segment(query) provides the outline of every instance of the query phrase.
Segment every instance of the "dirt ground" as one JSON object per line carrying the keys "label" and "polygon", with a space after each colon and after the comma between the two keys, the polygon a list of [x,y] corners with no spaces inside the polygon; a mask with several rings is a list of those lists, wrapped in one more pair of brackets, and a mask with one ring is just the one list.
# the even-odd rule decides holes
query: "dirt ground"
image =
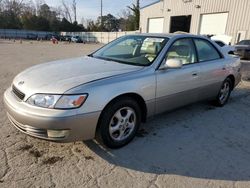
{"label": "dirt ground", "polygon": [[[194,188],[209,187],[226,187],[241,188],[250,187],[250,82],[246,81],[242,82],[233,93],[228,105],[222,108],[216,108],[205,102],[196,104],[168,113],[160,115],[148,121],[139,132],[133,142],[120,150],[110,150],[102,147],[94,141],[80,142],[65,144],[52,143],[27,136],[16,130],[7,119],[3,105],[3,93],[10,85],[15,75],[26,68],[36,64],[53,60],[80,56],[89,53],[101,45],[92,44],[63,44],[55,45],[45,42],[24,42],[0,41],[0,187],[93,187],[148,187],[152,188],[159,187],[190,187]],[[250,62],[243,62],[243,71],[244,77],[250,77]]]}

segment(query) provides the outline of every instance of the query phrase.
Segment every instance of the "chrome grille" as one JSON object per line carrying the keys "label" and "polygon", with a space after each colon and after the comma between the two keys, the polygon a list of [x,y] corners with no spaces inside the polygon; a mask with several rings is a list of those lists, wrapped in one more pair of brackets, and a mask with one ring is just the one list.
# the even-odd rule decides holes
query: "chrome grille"
{"label": "chrome grille", "polygon": [[21,100],[23,100],[25,98],[25,94],[23,93],[19,90],[13,85],[12,88],[12,90],[16,97],[17,97]]}

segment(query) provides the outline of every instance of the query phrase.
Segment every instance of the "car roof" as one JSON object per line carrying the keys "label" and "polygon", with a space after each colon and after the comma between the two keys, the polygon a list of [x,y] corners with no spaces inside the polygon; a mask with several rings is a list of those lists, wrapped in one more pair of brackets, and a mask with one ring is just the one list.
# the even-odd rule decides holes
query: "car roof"
{"label": "car roof", "polygon": [[138,33],[136,34],[132,34],[132,35],[153,37],[158,37],[173,38],[189,37],[203,38],[207,39],[209,38],[199,35],[195,35],[187,33]]}

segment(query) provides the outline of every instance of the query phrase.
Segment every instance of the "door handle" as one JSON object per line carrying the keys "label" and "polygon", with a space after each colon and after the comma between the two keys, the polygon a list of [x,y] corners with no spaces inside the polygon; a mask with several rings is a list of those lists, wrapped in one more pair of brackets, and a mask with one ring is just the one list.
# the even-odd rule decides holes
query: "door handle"
{"label": "door handle", "polygon": [[195,77],[199,75],[198,74],[197,72],[193,72],[195,73],[191,73],[193,74],[191,75]]}

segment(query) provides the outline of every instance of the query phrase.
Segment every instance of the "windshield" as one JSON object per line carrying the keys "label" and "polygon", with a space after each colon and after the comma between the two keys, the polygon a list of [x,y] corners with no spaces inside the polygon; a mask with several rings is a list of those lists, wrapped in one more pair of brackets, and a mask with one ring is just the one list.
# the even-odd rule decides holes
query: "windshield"
{"label": "windshield", "polygon": [[132,36],[126,36],[118,39],[112,42],[91,55],[92,57],[107,60],[133,65],[144,66],[148,66],[152,64],[165,45],[169,39],[168,38],[160,37],[138,36],[134,36],[130,35]]}
{"label": "windshield", "polygon": [[237,44],[240,45],[250,45],[250,40],[244,40],[242,41],[241,41]]}

